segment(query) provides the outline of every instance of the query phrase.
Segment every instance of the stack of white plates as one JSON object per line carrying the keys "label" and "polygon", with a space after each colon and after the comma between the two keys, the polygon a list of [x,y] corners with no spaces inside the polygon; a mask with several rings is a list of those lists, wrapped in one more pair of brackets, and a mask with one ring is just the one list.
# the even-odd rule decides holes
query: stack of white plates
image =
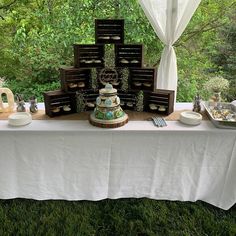
{"label": "stack of white plates", "polygon": [[32,122],[32,117],[30,113],[24,112],[19,112],[12,114],[8,117],[8,121],[9,125],[14,126],[23,126],[28,124]]}
{"label": "stack of white plates", "polygon": [[201,123],[202,119],[202,115],[196,112],[189,111],[185,111],[181,113],[180,116],[180,121],[185,124],[192,125],[199,125]]}

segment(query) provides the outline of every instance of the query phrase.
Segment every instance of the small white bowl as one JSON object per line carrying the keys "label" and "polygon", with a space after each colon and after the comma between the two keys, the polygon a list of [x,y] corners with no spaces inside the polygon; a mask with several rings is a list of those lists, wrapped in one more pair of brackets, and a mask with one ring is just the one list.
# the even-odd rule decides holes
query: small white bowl
{"label": "small white bowl", "polygon": [[24,112],[19,112],[12,114],[8,117],[8,121],[9,125],[14,126],[23,126],[28,124],[32,122],[32,117],[30,113]]}
{"label": "small white bowl", "polygon": [[196,112],[189,111],[185,111],[180,114],[180,121],[185,124],[190,125],[199,125],[201,123],[202,119],[202,115]]}

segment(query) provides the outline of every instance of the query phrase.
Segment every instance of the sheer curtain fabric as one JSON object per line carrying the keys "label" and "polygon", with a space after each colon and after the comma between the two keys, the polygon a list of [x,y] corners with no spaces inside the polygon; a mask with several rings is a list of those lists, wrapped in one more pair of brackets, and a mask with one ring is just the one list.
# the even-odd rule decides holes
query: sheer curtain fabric
{"label": "sheer curtain fabric", "polygon": [[157,80],[157,88],[164,89],[177,90],[177,82],[178,80],[176,55],[174,50],[173,45],[178,39],[181,35],[185,29],[190,20],[198,6],[201,0],[139,0],[139,2],[151,24],[156,33],[159,38],[165,45],[165,47],[162,53],[160,64],[158,69]]}

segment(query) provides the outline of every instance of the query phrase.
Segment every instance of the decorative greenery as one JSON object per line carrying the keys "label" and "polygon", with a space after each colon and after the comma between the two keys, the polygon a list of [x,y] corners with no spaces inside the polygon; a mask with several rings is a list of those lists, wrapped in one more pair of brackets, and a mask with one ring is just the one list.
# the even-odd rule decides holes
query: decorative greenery
{"label": "decorative greenery", "polygon": [[79,113],[85,111],[85,106],[86,106],[83,94],[84,93],[76,92],[76,112]]}
{"label": "decorative greenery", "polygon": [[105,67],[110,68],[115,68],[115,52],[114,45],[110,44],[106,44],[105,47],[105,59],[104,57],[105,63]]}
{"label": "decorative greenery", "polygon": [[220,76],[216,77],[214,77],[209,79],[205,84],[204,88],[209,91],[214,92],[223,92],[228,90],[229,88],[229,81]]}
{"label": "decorative greenery", "polygon": [[144,97],[142,89],[141,91],[139,91],[138,95],[136,97],[136,110],[139,112],[143,111],[144,106],[143,101]]}
{"label": "decorative greenery", "polygon": [[96,68],[92,68],[91,71],[91,86],[93,89],[97,89],[98,87],[98,81],[97,78],[98,80],[97,76],[98,77],[97,73],[97,69]]}
{"label": "decorative greenery", "polygon": [[[31,0],[18,1],[2,0],[0,4],[0,59],[1,63],[0,76],[13,81],[12,83],[8,82],[9,86],[17,84],[18,90],[24,90],[29,80],[33,89],[33,94],[37,93],[38,88],[33,85],[48,87],[50,82],[58,82],[58,69],[60,65],[73,65],[73,43],[94,43],[94,18],[125,18],[125,43],[142,43],[145,47],[145,66],[157,66],[159,63],[163,45],[157,37],[146,17],[137,0],[122,1],[118,0],[84,0],[80,1],[74,0],[67,1],[57,0]],[[192,101],[196,93],[200,92],[202,97],[206,96],[202,90],[204,84],[210,75],[221,72],[225,78],[230,80],[231,89],[228,98],[232,100],[236,95],[234,89],[236,85],[235,74],[235,0],[224,0],[220,1],[210,0],[203,0],[180,39],[174,44],[178,62],[178,73],[179,79],[178,86],[177,101]]]}
{"label": "decorative greenery", "polygon": [[128,90],[128,86],[129,74],[129,69],[127,68],[123,68],[121,69],[121,73],[122,81],[121,79],[122,84],[121,86],[121,90],[125,92]]}

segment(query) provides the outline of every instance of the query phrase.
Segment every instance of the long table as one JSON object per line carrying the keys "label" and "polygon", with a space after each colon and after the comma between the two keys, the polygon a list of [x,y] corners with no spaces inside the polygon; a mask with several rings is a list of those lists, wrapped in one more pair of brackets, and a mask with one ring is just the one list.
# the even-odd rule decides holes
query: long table
{"label": "long table", "polygon": [[[201,200],[226,210],[235,204],[236,200],[236,130],[216,129],[211,122],[207,120],[203,121],[199,126],[189,126],[182,124],[178,121],[167,121],[168,126],[163,128],[156,128],[151,121],[131,121],[125,126],[115,129],[103,129],[91,126],[88,121],[64,120],[35,120],[29,125],[21,127],[9,127],[7,121],[1,120],[0,125],[0,199],[23,198],[28,198],[40,200],[51,199],[80,200],[99,200],[107,198],[115,199],[120,198],[138,198],[145,197],[153,199],[158,199],[188,201],[194,201]],[[184,107],[180,104],[177,109]]]}

